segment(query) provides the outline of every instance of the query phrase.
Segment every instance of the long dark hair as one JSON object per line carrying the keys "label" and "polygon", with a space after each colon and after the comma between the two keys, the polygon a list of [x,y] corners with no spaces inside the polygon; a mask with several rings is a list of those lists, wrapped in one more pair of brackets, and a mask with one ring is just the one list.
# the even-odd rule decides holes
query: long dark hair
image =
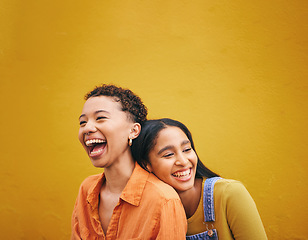
{"label": "long dark hair", "polygon": [[157,137],[160,131],[170,126],[177,127],[181,129],[185,134],[189,140],[191,144],[192,148],[196,153],[198,161],[197,163],[196,178],[208,177],[215,177],[220,175],[213,172],[209,169],[201,162],[195,149],[195,148],[191,133],[185,125],[178,121],[167,118],[161,118],[163,119],[148,120],[142,124],[141,132],[139,136],[135,139],[131,148],[132,153],[133,157],[138,163],[141,167],[148,171],[147,166],[149,162],[149,154],[150,150],[154,147],[156,143]]}

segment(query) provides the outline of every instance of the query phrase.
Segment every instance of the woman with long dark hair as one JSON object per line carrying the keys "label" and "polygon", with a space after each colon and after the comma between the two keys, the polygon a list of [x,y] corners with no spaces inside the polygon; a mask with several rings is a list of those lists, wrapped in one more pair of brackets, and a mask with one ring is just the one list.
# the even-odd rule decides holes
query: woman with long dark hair
{"label": "woman with long dark hair", "polygon": [[263,225],[255,204],[252,198],[244,186],[241,182],[229,179],[224,179],[206,167],[200,160],[196,152],[193,140],[190,132],[186,126],[180,122],[167,118],[162,119],[149,120],[142,124],[142,129],[140,134],[132,147],[132,154],[135,160],[146,170],[153,173],[163,181],[167,183],[175,189],[179,195],[185,210],[188,223],[187,239],[191,240],[196,239],[217,239],[230,240],[234,239],[247,240],[262,240],[267,238]]}

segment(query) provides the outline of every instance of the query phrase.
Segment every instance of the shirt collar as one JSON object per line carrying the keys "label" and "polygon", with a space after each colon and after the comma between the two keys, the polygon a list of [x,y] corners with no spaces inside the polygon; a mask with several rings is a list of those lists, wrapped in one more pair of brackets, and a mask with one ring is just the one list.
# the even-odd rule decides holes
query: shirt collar
{"label": "shirt collar", "polygon": [[[139,164],[135,163],[135,167],[132,174],[123,191],[120,197],[123,200],[133,205],[138,206],[139,206],[142,194],[147,180],[150,173],[145,170],[141,168]],[[100,191],[102,185],[105,180],[105,176],[103,172],[102,174],[99,174],[97,179],[89,189],[89,193],[87,198],[87,202],[91,205],[92,209],[93,209],[97,208],[99,199],[99,195]]]}
{"label": "shirt collar", "polygon": [[148,178],[150,173],[145,170],[141,168],[139,164],[135,163],[135,167],[133,172],[129,180],[122,193],[120,198],[125,201],[133,205],[138,206],[139,206],[141,199],[142,194],[146,184]]}
{"label": "shirt collar", "polygon": [[96,180],[92,185],[89,190],[87,198],[87,202],[91,205],[93,211],[98,206],[100,190],[102,185],[105,180],[105,176],[104,173],[100,173],[102,174],[99,174],[97,179]]}

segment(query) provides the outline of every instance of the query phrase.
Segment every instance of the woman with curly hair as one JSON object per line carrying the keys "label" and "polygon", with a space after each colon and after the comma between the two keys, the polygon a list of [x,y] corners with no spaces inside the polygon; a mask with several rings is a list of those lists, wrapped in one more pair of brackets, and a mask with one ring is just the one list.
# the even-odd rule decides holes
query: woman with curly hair
{"label": "woman with curly hair", "polygon": [[79,119],[80,124],[79,135],[79,140],[84,148],[94,166],[100,168],[104,168],[104,173],[86,178],[81,185],[72,216],[72,232],[71,239],[185,239],[187,226],[185,213],[180,200],[173,188],[159,180],[156,176],[146,171],[135,162],[131,153],[131,146],[140,133],[142,123],[146,120],[147,110],[139,97],[129,90],[111,85],[103,85],[96,88],[85,96],[86,101]]}

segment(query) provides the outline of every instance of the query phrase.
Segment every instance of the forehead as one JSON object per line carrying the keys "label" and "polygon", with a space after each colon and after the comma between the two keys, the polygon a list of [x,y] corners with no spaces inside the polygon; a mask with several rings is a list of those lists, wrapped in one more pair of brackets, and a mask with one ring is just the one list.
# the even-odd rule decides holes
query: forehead
{"label": "forehead", "polygon": [[95,96],[97,97],[92,97],[87,100],[84,105],[83,108],[82,112],[85,113],[90,113],[94,111],[100,110],[104,110],[109,112],[120,111],[122,112],[121,107],[121,103],[116,101],[117,100],[113,97],[105,96]]}
{"label": "forehead", "polygon": [[188,139],[186,135],[180,128],[172,126],[168,126],[168,127],[161,130],[158,135],[156,141],[156,146],[170,144],[182,143],[184,139],[185,140],[189,140]]}

